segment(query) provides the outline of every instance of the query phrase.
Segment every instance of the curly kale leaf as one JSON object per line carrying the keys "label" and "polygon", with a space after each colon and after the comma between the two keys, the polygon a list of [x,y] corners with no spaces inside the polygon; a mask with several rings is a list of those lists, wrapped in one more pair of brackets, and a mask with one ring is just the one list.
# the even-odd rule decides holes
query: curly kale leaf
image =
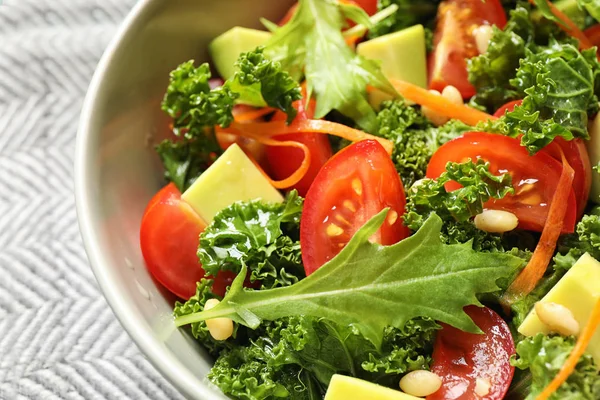
{"label": "curly kale leaf", "polygon": [[[175,317],[179,317],[201,311],[203,310],[207,300],[214,298],[220,298],[211,291],[214,280],[202,278],[197,284],[196,294],[184,303],[176,302],[173,313]],[[235,339],[237,334],[238,324],[234,324],[235,329],[233,339],[222,341],[214,339],[210,334],[205,322],[202,321],[191,324],[191,330],[192,334],[206,349],[211,355],[216,356],[224,349],[231,349],[236,346]]]}
{"label": "curly kale leaf", "polygon": [[174,133],[178,136],[185,135],[186,138],[201,138],[205,136],[206,129],[218,125],[225,127],[229,125],[233,119],[232,112],[235,100],[240,96],[225,86],[211,89],[208,82],[211,76],[209,65],[205,63],[195,69],[193,59],[180,65],[170,73],[170,82],[162,103],[162,108],[174,121],[173,125]]}
{"label": "curly kale leaf", "polygon": [[195,69],[193,60],[179,65],[170,75],[170,82],[162,104],[162,109],[174,119],[174,133],[189,138],[200,138],[206,135],[206,129],[216,126],[228,127],[233,120],[232,108],[237,102],[261,107],[266,106],[276,107],[288,114],[288,122],[295,118],[296,111],[291,102],[301,99],[301,93],[298,83],[294,81],[288,73],[282,70],[280,63],[268,59],[264,56],[262,47],[249,52],[241,54],[236,64],[238,69],[232,78],[228,79],[223,86],[211,89],[208,82],[211,76],[209,65],[205,63]]}
{"label": "curly kale leaf", "polygon": [[467,131],[473,129],[459,121],[451,121],[441,127],[434,127],[417,108],[409,106],[402,100],[385,101],[377,115],[378,127],[376,135],[389,139],[394,143],[392,158],[397,171],[406,187],[410,187],[414,182],[424,177],[430,159],[439,146]]}
{"label": "curly kale leaf", "polygon": [[469,80],[477,89],[477,93],[471,100],[471,104],[485,107],[489,111],[494,111],[507,102],[524,97],[524,93],[513,86],[510,81],[515,75],[520,59],[525,58],[525,50],[531,46],[534,38],[534,27],[529,17],[529,10],[523,6],[519,6],[510,12],[510,18],[503,31],[493,26],[493,34],[486,52],[469,60],[468,64]]}
{"label": "curly kale leaf", "polygon": [[225,85],[233,92],[239,94],[239,102],[250,105],[260,107],[268,106],[280,109],[287,114],[287,122],[290,123],[295,118],[297,111],[293,106],[293,102],[301,98],[301,90],[296,81],[286,72],[282,70],[280,63],[269,60],[264,54],[264,48],[260,47],[253,51],[241,54],[236,63],[237,70],[232,79],[228,80]]}
{"label": "curly kale leaf", "polygon": [[[489,163],[479,160],[475,163],[471,161],[460,163],[449,162],[444,173],[436,179],[424,179],[410,189],[407,194],[407,201],[406,212],[404,216],[405,225],[416,232],[433,212],[442,218],[444,224],[441,234],[443,242],[451,244],[466,242],[473,239],[474,250],[502,250],[501,237],[478,230],[470,220],[474,216],[482,212],[484,203],[492,198],[500,199],[513,191],[511,178],[510,174],[495,175],[489,171]],[[453,180],[464,187],[448,192],[444,185]]]}
{"label": "curly kale leaf", "polygon": [[204,172],[222,151],[217,142],[207,137],[206,140],[182,140],[178,141],[166,140],[162,141],[156,148],[156,150],[162,160],[165,171],[164,175],[167,180],[173,182],[182,193]]}
{"label": "curly kale leaf", "polygon": [[[531,375],[531,383],[527,392],[522,394],[521,398],[528,400],[535,400],[561,369],[574,347],[575,341],[574,337],[547,336],[540,333],[534,337],[527,338],[518,343],[516,347],[517,355],[510,361],[514,366],[522,370],[528,370]],[[549,399],[556,400],[590,400],[600,398],[600,380],[598,376],[598,370],[589,354],[584,354],[579,361],[575,370]]]}
{"label": "curly kale leaf", "polygon": [[571,43],[559,43],[553,39],[549,46],[534,52],[527,49],[525,59],[522,60],[516,76],[511,82],[514,87],[526,94],[522,105],[515,108],[513,112],[507,113],[503,119],[507,132],[511,137],[523,134],[521,143],[533,154],[551,142],[555,137],[560,136],[568,140],[578,137],[588,139],[587,123],[589,113],[597,111],[598,99],[596,95],[598,84],[597,77],[600,72],[600,64],[597,59],[595,49],[580,51]]}
{"label": "curly kale leaf", "polygon": [[208,377],[226,393],[237,398],[261,398],[273,399],[278,397],[303,398],[322,398],[333,374],[339,373],[379,382],[383,385],[395,387],[401,375],[409,371],[429,368],[435,332],[441,327],[429,319],[409,320],[403,329],[385,328],[383,347],[379,352],[352,327],[341,327],[327,320],[310,317],[297,316],[264,323],[257,332],[252,331],[249,345],[224,352],[215,364]]}
{"label": "curly kale leaf", "polygon": [[305,277],[301,257],[299,238],[299,224],[303,201],[293,190],[284,203],[265,203],[258,200],[234,203],[217,214],[212,222],[201,235],[198,256],[207,274],[214,275],[221,270],[227,270],[238,273],[245,264],[251,271],[250,278],[251,282],[259,281],[263,288],[287,286]]}
{"label": "curly kale leaf", "polygon": [[416,24],[431,25],[435,19],[440,0],[429,1],[415,0],[378,0],[378,10],[381,11],[392,5],[397,5],[398,9],[395,13],[376,24],[368,31],[368,38],[371,39],[401,30],[412,26]]}

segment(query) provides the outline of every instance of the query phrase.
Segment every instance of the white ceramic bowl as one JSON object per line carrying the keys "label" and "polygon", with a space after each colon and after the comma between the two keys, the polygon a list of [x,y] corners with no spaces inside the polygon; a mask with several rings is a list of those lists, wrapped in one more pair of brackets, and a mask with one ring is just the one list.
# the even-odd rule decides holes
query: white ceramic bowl
{"label": "white ceramic bowl", "polygon": [[76,204],[82,236],[94,273],[109,304],[125,329],[156,368],[188,398],[203,399],[225,399],[205,378],[213,362],[191,336],[175,328],[172,321],[172,307],[175,299],[154,281],[146,270],[139,246],[139,225],[147,202],[164,183],[160,162],[152,146],[168,133],[168,120],[159,108],[168,80],[168,73],[180,63],[192,59],[207,61],[207,46],[211,39],[235,25],[258,28],[260,16],[275,20],[281,17],[292,1],[285,0],[139,0],[101,61],[91,84],[83,109],[77,143],[75,173]]}

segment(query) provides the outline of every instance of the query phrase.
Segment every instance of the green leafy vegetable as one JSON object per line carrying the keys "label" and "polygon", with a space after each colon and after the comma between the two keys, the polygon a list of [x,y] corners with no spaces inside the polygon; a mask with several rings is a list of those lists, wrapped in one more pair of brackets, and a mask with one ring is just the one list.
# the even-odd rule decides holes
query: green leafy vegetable
{"label": "green leafy vegetable", "polygon": [[278,108],[287,113],[289,123],[295,116],[296,111],[292,106],[292,102],[301,98],[300,87],[286,72],[282,71],[280,64],[267,59],[264,55],[262,47],[241,55],[236,64],[238,71],[222,86],[211,90],[208,81],[211,77],[209,65],[205,63],[195,68],[192,60],[182,64],[170,73],[170,83],[162,103],[162,109],[174,119],[174,133],[179,136],[185,134],[185,137],[198,139],[206,136],[206,129],[216,126],[227,127],[233,120],[232,110],[235,102],[258,106],[269,106]]}
{"label": "green leafy vegetable", "polygon": [[486,52],[469,60],[468,64],[469,80],[477,89],[477,93],[471,100],[471,105],[483,106],[489,111],[493,112],[506,103],[524,97],[524,93],[513,86],[510,81],[515,75],[520,59],[525,58],[525,49],[531,47],[534,36],[534,27],[529,17],[529,10],[523,6],[519,6],[510,12],[510,18],[503,31],[493,26],[493,34]]}
{"label": "green leafy vegetable", "polygon": [[429,1],[415,0],[378,0],[378,10],[382,10],[394,4],[398,6],[398,10],[392,15],[376,24],[369,30],[368,37],[371,39],[401,30],[417,24],[429,25],[432,24],[435,18],[440,0]]}
{"label": "green leafy vegetable", "polygon": [[[376,123],[374,111],[368,102],[366,88],[370,85],[395,96],[396,92],[384,76],[377,63],[359,56],[347,45],[341,32],[346,16],[363,23],[367,15],[361,10],[355,10],[350,14],[347,7],[336,1],[308,0],[300,0],[298,9],[288,23],[274,31],[273,35],[266,45],[266,52],[270,58],[281,63],[282,67],[298,79],[305,73],[309,95],[315,92],[317,100],[315,118],[321,118],[334,109],[351,118],[366,131],[374,130]],[[357,18],[357,12],[361,17]]]}
{"label": "green leafy vegetable", "polygon": [[[482,212],[484,203],[492,198],[499,199],[514,191],[512,187],[512,179],[509,174],[495,175],[489,171],[489,163],[479,160],[475,163],[471,161],[460,163],[449,162],[444,173],[436,179],[424,179],[408,191],[406,211],[404,218],[406,226],[413,230],[419,230],[432,213],[436,213],[444,222],[441,232],[442,240],[447,243],[463,243],[473,240],[473,245],[476,250],[502,250],[501,237],[478,230],[469,219]],[[451,181],[457,182],[464,187],[450,192],[446,191],[445,184]]]}
{"label": "green leafy vegetable", "polygon": [[[203,278],[197,285],[196,294],[184,303],[176,302],[173,313],[175,317],[180,317],[199,312],[203,310],[207,300],[219,297],[212,293],[211,289],[213,284],[213,280]],[[215,340],[210,334],[204,321],[191,323],[191,333],[206,349],[211,355],[216,356],[224,349],[230,349],[234,348],[236,344],[233,340],[223,341]],[[236,330],[239,325],[235,324]],[[234,339],[236,334],[234,331]]]}
{"label": "green leafy vegetable", "polygon": [[[565,338],[558,336],[546,336],[540,333],[534,337],[525,339],[518,343],[516,348],[517,357],[510,361],[516,367],[522,370],[528,370],[531,374],[531,382],[528,392],[523,394],[521,398],[527,395],[526,400],[534,400],[552,380],[559,371],[575,346],[575,339],[571,337]],[[600,379],[598,379],[598,370],[589,354],[585,354],[580,360],[575,370],[568,379],[549,399],[556,400],[591,400],[600,398]]]}
{"label": "green leafy vegetable", "polygon": [[596,0],[578,0],[578,4],[583,7],[585,8],[585,9],[595,20],[600,22],[600,3]]}
{"label": "green leafy vegetable", "polygon": [[562,44],[552,40],[549,46],[535,53],[528,50],[526,58],[522,60],[516,78],[510,81],[518,89],[527,93],[522,105],[506,115],[505,121],[509,134],[515,136],[523,133],[522,144],[533,154],[551,142],[557,135],[569,140],[578,137],[588,139],[588,111],[597,107],[598,100],[595,94],[596,78],[600,70],[595,49],[580,51],[571,44]]}
{"label": "green leafy vegetable", "polygon": [[271,288],[293,284],[305,276],[301,258],[299,238],[299,223],[304,200],[298,196],[296,191],[291,191],[284,203],[265,203],[258,200],[235,203],[219,212],[201,235],[198,256],[207,274],[215,276],[220,270],[228,270],[239,273],[244,265],[251,270],[250,282],[260,281],[262,288]]}
{"label": "green leafy vegetable", "polygon": [[207,136],[201,140],[183,140],[175,142],[170,140],[165,140],[158,145],[156,149],[163,163],[165,171],[165,178],[175,184],[182,194],[197,178],[203,172],[204,172],[222,151],[217,142],[211,137]]}
{"label": "green leafy vegetable", "polygon": [[262,320],[271,320],[300,315],[326,318],[341,326],[353,326],[379,349],[382,345],[384,328],[388,326],[402,328],[408,320],[418,317],[426,317],[444,322],[463,330],[477,332],[478,328],[463,311],[464,305],[479,304],[476,294],[497,291],[497,280],[508,276],[523,263],[521,259],[505,253],[484,253],[473,251],[470,244],[446,245],[440,241],[441,219],[433,214],[416,234],[392,246],[382,246],[368,241],[386,219],[387,210],[384,210],[361,228],[337,256],[308,277],[289,287],[248,292],[242,288],[247,270],[244,266],[223,301],[213,309],[177,318],[175,323],[179,326],[216,317],[227,317],[252,328],[258,327]]}
{"label": "green leafy vegetable", "polygon": [[409,187],[416,181],[424,177],[430,159],[439,146],[467,131],[473,129],[462,122],[453,120],[440,127],[434,127],[422,114],[418,109],[407,105],[403,100],[385,101],[380,111],[377,115],[378,125],[377,135],[391,140],[394,144],[392,159],[405,187]]}

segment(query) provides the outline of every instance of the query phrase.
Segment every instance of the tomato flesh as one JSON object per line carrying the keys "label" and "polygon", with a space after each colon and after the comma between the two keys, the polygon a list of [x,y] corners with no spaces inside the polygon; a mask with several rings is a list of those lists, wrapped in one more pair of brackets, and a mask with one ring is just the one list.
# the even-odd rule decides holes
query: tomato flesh
{"label": "tomato flesh", "polygon": [[[592,176],[592,169],[587,149],[583,140],[579,138],[568,141],[561,137],[558,137],[553,140],[553,144],[543,148],[547,153],[560,162],[562,162],[561,150],[570,166],[572,167],[575,173],[573,184],[574,193],[577,201],[577,217],[581,218],[586,208],[591,188]],[[498,109],[493,116],[502,117],[507,112],[513,111],[515,107],[522,104],[522,100],[516,100],[508,103]]]}
{"label": "tomato flesh", "polygon": [[372,217],[385,208],[389,208],[388,217],[382,226],[370,240],[385,245],[390,245],[408,236],[409,231],[403,224],[402,216],[405,210],[406,199],[401,181],[388,154],[380,144],[373,140],[365,140],[347,147],[332,157],[320,171],[306,196],[300,229],[300,236],[303,261],[307,276],[313,272],[340,252],[356,231]]}
{"label": "tomato flesh", "polygon": [[464,98],[469,98],[476,93],[474,86],[468,81],[467,60],[479,54],[473,33],[476,28],[483,25],[495,25],[502,29],[506,24],[506,15],[499,0],[448,0],[441,3],[438,9],[436,28],[433,41],[434,50],[429,56],[428,62],[429,80],[429,88],[441,92],[446,86],[451,85],[456,87]]}
{"label": "tomato flesh", "polygon": [[165,287],[180,298],[187,299],[194,295],[196,290],[196,283],[206,275],[196,255],[199,243],[199,235],[205,229],[205,224],[187,203],[181,200],[181,194],[172,182],[159,191],[149,203],[142,220],[140,231],[140,239],[141,249],[148,269],[153,276]]}
{"label": "tomato flesh", "polygon": [[442,378],[443,383],[440,389],[432,395],[427,396],[427,400],[471,400],[480,398],[474,391],[478,377],[490,383],[489,393],[482,397],[488,400],[502,400],[508,390],[514,373],[514,368],[510,364],[510,358],[515,352],[515,345],[509,328],[505,321],[491,309],[484,307],[469,306],[465,308],[466,312],[483,332],[483,334],[473,334],[464,332],[448,325],[442,324],[443,328],[438,334],[434,346],[432,371]]}
{"label": "tomato flesh", "polygon": [[[562,169],[562,164],[543,150],[531,157],[518,139],[495,134],[476,132],[469,132],[447,143],[438,149],[430,161],[427,171],[427,177],[434,179],[440,176],[445,170],[447,162],[464,162],[468,160],[482,159],[490,163],[490,171],[495,174],[511,173],[515,195],[508,195],[499,200],[492,199],[485,204],[485,208],[503,210],[514,213],[519,218],[519,227],[523,229],[541,232],[545,224],[550,204],[555,191]],[[574,231],[577,215],[575,195],[571,189],[568,209],[564,221],[562,233],[570,233]],[[448,182],[446,190],[455,190],[461,186],[455,182]]]}
{"label": "tomato flesh", "polygon": [[[291,188],[297,190],[301,196],[305,196],[319,171],[332,155],[332,150],[327,135],[311,132],[295,133],[275,136],[275,139],[282,141],[294,141],[307,145],[311,155],[311,160],[309,168],[304,177],[296,184]],[[266,155],[272,176],[279,180],[284,179],[288,177],[299,168],[304,158],[304,152],[298,148],[266,146]],[[315,99],[310,99],[306,105],[306,91],[303,89],[303,99],[296,101],[293,106],[299,111],[291,125],[296,124],[300,121],[313,118],[316,105]],[[285,113],[278,111],[272,119],[281,121],[287,118]]]}

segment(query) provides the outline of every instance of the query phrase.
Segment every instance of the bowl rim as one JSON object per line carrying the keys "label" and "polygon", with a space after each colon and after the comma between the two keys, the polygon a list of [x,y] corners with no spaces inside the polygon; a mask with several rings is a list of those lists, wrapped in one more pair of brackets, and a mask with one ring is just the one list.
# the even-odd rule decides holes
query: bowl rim
{"label": "bowl rim", "polygon": [[90,134],[99,91],[116,52],[126,36],[130,34],[131,28],[141,21],[143,12],[156,0],[138,0],[117,30],[98,63],[84,100],[77,133],[74,160],[74,180],[75,202],[78,222],[84,246],[93,273],[104,297],[124,329],[144,355],[162,375],[181,393],[187,397],[206,399],[218,399],[214,391],[208,388],[198,377],[193,374],[154,337],[145,320],[136,312],[134,308],[111,283],[115,278],[108,268],[102,267],[110,263],[99,245],[99,232],[93,227],[98,223],[94,219],[90,204],[93,197],[92,182],[87,178],[90,168],[91,152],[98,149],[93,148]]}

